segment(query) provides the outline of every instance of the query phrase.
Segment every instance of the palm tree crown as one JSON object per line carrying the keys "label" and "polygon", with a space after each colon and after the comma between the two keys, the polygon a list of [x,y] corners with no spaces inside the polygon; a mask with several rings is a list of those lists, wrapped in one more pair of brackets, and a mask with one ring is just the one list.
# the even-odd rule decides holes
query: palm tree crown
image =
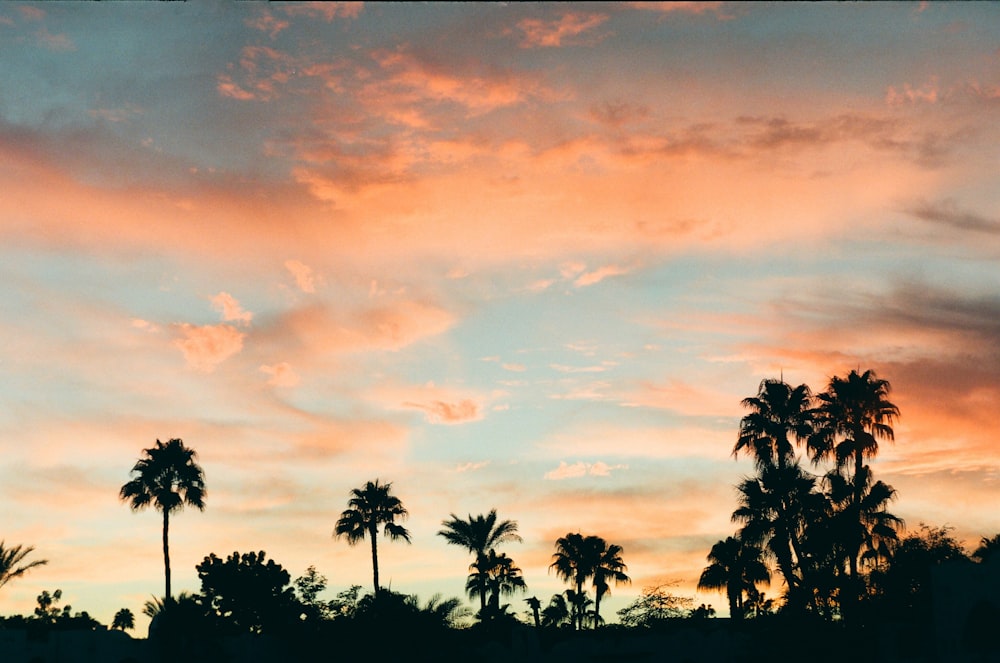
{"label": "palm tree crown", "polygon": [[731,618],[740,619],[744,614],[744,594],[755,595],[757,583],[770,583],[770,574],[762,558],[762,550],[735,537],[729,537],[714,544],[707,558],[710,563],[703,571],[698,582],[699,589],[710,589],[726,591],[729,603]]}
{"label": "palm tree crown", "polygon": [[807,439],[813,432],[812,394],[808,386],[803,384],[793,388],[782,380],[766,379],[761,382],[756,396],[743,399],[742,405],[751,411],[740,422],[739,436],[733,451],[734,456],[743,451],[753,456],[758,467],[783,466],[789,463],[794,455],[794,441]]}
{"label": "palm tree crown", "polygon": [[391,494],[391,482],[382,484],[377,480],[367,482],[362,489],[352,489],[347,510],[343,511],[335,527],[334,537],[344,536],[350,545],[354,545],[366,538],[370,540],[373,569],[373,584],[376,595],[380,592],[377,550],[377,537],[379,525],[384,525],[383,534],[393,540],[403,539],[409,544],[411,535],[408,530],[395,522],[395,518],[406,519],[408,513],[399,498]]}
{"label": "palm tree crown", "polygon": [[609,544],[600,537],[593,536],[587,538],[591,546],[594,557],[593,576],[593,583],[595,590],[594,629],[596,629],[600,621],[599,613],[601,600],[604,595],[610,593],[610,581],[616,584],[627,584],[632,581],[624,571],[628,570],[621,556],[623,549],[620,545]]}
{"label": "palm tree crown", "polygon": [[206,493],[203,469],[195,462],[197,455],[195,451],[184,446],[182,439],[171,439],[165,444],[157,439],[154,447],[143,450],[144,456],[137,461],[130,473],[134,477],[120,488],[119,499],[127,502],[133,511],[140,511],[151,505],[163,514],[163,549],[165,569],[166,598],[171,597],[169,548],[168,543],[169,517],[171,512],[182,509],[185,504],[204,510]]}
{"label": "palm tree crown", "polygon": [[[603,538],[596,536],[584,536],[579,533],[569,533],[556,541],[556,551],[553,555],[549,570],[555,570],[558,577],[576,585],[575,596],[583,598],[584,594],[583,585],[589,580],[593,580],[597,596],[595,604],[595,628],[599,621],[600,598],[610,590],[609,581],[619,583],[631,581],[625,573],[627,568],[621,558],[622,547],[608,544]],[[574,617],[578,630],[583,628],[584,615],[581,601],[576,607]]]}
{"label": "palm tree crown", "polygon": [[4,586],[9,581],[22,576],[30,569],[47,564],[47,560],[36,560],[23,564],[26,557],[35,549],[31,546],[25,547],[21,545],[7,548],[4,541],[0,541],[0,587]]}

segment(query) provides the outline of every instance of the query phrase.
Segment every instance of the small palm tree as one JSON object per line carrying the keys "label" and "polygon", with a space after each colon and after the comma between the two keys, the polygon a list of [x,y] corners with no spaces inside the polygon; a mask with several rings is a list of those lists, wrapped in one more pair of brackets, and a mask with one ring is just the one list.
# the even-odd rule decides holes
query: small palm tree
{"label": "small palm tree", "polygon": [[[487,514],[474,517],[469,513],[468,520],[462,520],[452,512],[450,520],[442,521],[443,529],[438,532],[448,543],[465,548],[474,555],[477,561],[502,543],[521,541],[516,521],[508,520],[498,521],[497,511],[493,509]],[[481,601],[481,612],[486,609],[487,591],[486,586],[481,586],[477,591]]]}
{"label": "small palm tree", "polygon": [[171,598],[171,574],[168,538],[170,513],[182,509],[185,504],[203,511],[205,507],[205,482],[203,469],[195,462],[197,455],[195,451],[184,446],[182,439],[171,439],[165,444],[157,439],[154,447],[143,450],[144,456],[137,461],[130,473],[134,477],[120,488],[119,499],[127,502],[133,511],[140,511],[151,505],[163,514],[162,539],[165,573],[165,598]]}
{"label": "small palm tree", "polygon": [[124,608],[117,611],[113,619],[112,629],[119,629],[123,631],[134,629],[135,626],[133,613],[128,608]]}
{"label": "small palm tree", "polygon": [[541,623],[540,615],[541,607],[541,602],[535,595],[526,599],[525,600],[532,612],[534,623],[536,628],[541,628]]}
{"label": "small palm tree", "polygon": [[[567,582],[574,584],[576,588],[575,596],[584,596],[583,585],[594,576],[593,557],[589,553],[589,547],[583,535],[579,533],[569,533],[556,540],[556,551],[553,555],[549,570],[555,570],[557,576]],[[574,627],[581,631],[583,627],[583,614],[574,603]]]}
{"label": "small palm tree", "polygon": [[498,555],[494,550],[490,550],[488,554],[480,556],[470,567],[470,574],[467,581],[466,589],[470,596],[482,595],[484,591],[489,594],[488,600],[483,604],[487,606],[479,615],[481,620],[501,615],[500,596],[512,596],[516,592],[524,592],[527,588],[521,569],[514,564],[513,560],[504,553]]}
{"label": "small palm tree", "polygon": [[590,545],[595,559],[593,569],[593,584],[595,589],[594,628],[596,629],[601,620],[599,613],[601,600],[604,595],[610,593],[610,582],[617,584],[627,584],[632,581],[624,572],[628,570],[621,556],[623,551],[622,547],[614,544],[609,544],[601,537],[586,537]]}
{"label": "small palm tree", "polygon": [[24,564],[25,558],[34,551],[34,547],[19,545],[7,549],[4,541],[0,541],[0,587],[4,586],[9,581],[20,577],[33,568],[47,564],[47,560],[35,560]]}
{"label": "small palm tree", "polygon": [[770,574],[762,558],[764,552],[758,547],[750,545],[736,537],[728,537],[713,546],[707,558],[710,563],[703,571],[698,582],[698,589],[704,589],[725,591],[729,602],[730,614],[733,619],[742,619],[744,615],[744,594],[755,595],[757,583],[767,584],[770,580]]}
{"label": "small palm tree", "polygon": [[334,533],[335,537],[345,536],[350,545],[354,545],[366,538],[370,540],[373,569],[373,583],[376,596],[380,592],[377,547],[377,537],[379,525],[384,525],[383,533],[392,540],[402,539],[410,543],[410,534],[408,530],[395,522],[396,518],[405,519],[409,514],[400,500],[390,493],[392,483],[380,484],[377,478],[374,482],[370,481],[361,489],[352,489],[347,510],[343,511],[336,525]]}
{"label": "small palm tree", "polygon": [[541,611],[541,625],[545,627],[555,627],[567,624],[571,624],[575,613],[571,611],[570,604],[563,594],[554,594],[551,598],[549,604]]}

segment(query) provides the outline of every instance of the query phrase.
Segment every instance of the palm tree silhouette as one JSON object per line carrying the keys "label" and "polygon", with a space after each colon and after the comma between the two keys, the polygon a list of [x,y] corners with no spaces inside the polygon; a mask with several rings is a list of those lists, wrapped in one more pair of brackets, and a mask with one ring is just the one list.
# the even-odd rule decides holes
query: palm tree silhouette
{"label": "palm tree silhouette", "polygon": [[0,541],[0,587],[4,586],[9,581],[23,576],[26,572],[33,568],[47,564],[48,560],[36,560],[23,564],[25,558],[34,551],[34,547],[19,545],[7,549],[4,541]]}
{"label": "palm tree silhouette", "polygon": [[628,570],[621,556],[623,551],[622,547],[614,544],[608,544],[603,538],[592,536],[585,539],[591,547],[594,556],[593,573],[593,584],[595,589],[594,628],[596,629],[601,621],[599,613],[602,596],[611,592],[609,582],[613,582],[617,585],[623,583],[627,584],[632,581],[624,572]]}
{"label": "palm tree silhouette", "polygon": [[114,616],[111,628],[114,629],[119,629],[123,631],[134,629],[134,617],[132,611],[126,608],[121,608]]}
{"label": "palm tree silhouette", "polygon": [[[567,582],[573,583],[576,587],[575,595],[580,596],[584,595],[583,585],[594,576],[592,556],[588,554],[588,545],[581,533],[567,533],[564,537],[558,538],[555,544],[557,550],[553,555],[549,570],[555,570],[557,577]],[[583,630],[583,615],[574,602],[573,622],[576,629]]]}
{"label": "palm tree silhouette", "polygon": [[571,608],[566,596],[560,593],[552,596],[548,605],[542,610],[541,617],[541,622],[543,626],[559,626],[568,622],[571,624],[575,614],[575,610],[571,611]]}
{"label": "palm tree silhouette", "polygon": [[1000,533],[990,538],[986,537],[981,537],[980,544],[970,557],[984,564],[990,559],[996,557],[1000,557]]}
{"label": "palm tree silhouette", "polygon": [[[480,515],[473,517],[470,513],[467,520],[462,520],[452,512],[450,519],[442,522],[443,529],[438,532],[448,543],[465,548],[477,558],[473,566],[501,543],[523,541],[519,535],[516,521],[508,520],[498,521],[496,509],[492,509],[486,516]],[[485,611],[488,592],[485,585],[478,588],[476,592],[481,601],[481,611]],[[479,578],[485,583],[485,577]]]}
{"label": "palm tree silhouette", "polygon": [[742,405],[751,411],[741,419],[738,438],[733,450],[734,457],[742,450],[752,456],[757,467],[784,466],[794,459],[794,442],[808,439],[814,432],[813,422],[812,395],[808,386],[803,384],[793,388],[782,380],[766,379],[760,383],[757,395],[743,399]]}
{"label": "palm tree silhouette", "polygon": [[535,595],[524,600],[532,611],[532,613],[535,627],[540,629],[541,625],[540,613],[541,609],[541,602]]}
{"label": "palm tree silhouette", "polygon": [[489,595],[479,616],[483,620],[501,615],[500,596],[512,596],[517,591],[524,592],[527,588],[521,570],[505,553],[498,554],[492,548],[487,554],[479,556],[470,567],[470,572],[465,589],[471,597],[479,595],[482,599],[484,591]]}
{"label": "palm tree silhouette", "polygon": [[377,537],[379,525],[384,525],[383,533],[392,540],[404,539],[409,544],[411,535],[408,530],[395,522],[396,517],[404,519],[409,515],[399,498],[390,494],[392,483],[381,484],[378,479],[367,482],[362,489],[352,489],[347,510],[343,511],[336,525],[334,533],[335,537],[345,536],[351,546],[366,538],[370,540],[373,569],[373,582],[375,594],[380,593],[377,547]]}
{"label": "palm tree silhouette", "polygon": [[185,447],[181,439],[171,439],[165,444],[157,439],[154,447],[143,450],[144,457],[137,461],[130,473],[134,477],[121,487],[119,496],[122,501],[127,501],[133,511],[143,510],[151,504],[163,514],[162,538],[165,570],[165,597],[169,600],[171,596],[171,575],[168,540],[169,521],[170,513],[182,509],[185,504],[204,510],[205,484],[203,469],[195,462],[196,451]]}
{"label": "palm tree silhouette", "polygon": [[[899,416],[899,408],[887,399],[891,388],[887,380],[879,379],[871,369],[861,374],[852,370],[846,378],[832,377],[826,390],[816,396],[821,405],[816,409],[817,429],[807,442],[814,461],[832,457],[840,474],[850,481],[850,500],[845,510],[851,514],[856,525],[856,532],[863,528],[862,504],[868,491],[872,486],[870,469],[863,463],[867,459],[872,459],[878,454],[878,439],[894,440],[892,424]],[[856,534],[849,555],[849,572],[852,583],[857,581],[862,539]]]}
{"label": "palm tree silhouette", "polygon": [[756,583],[770,583],[770,574],[762,558],[763,552],[759,547],[751,545],[735,537],[729,537],[714,544],[707,558],[710,563],[703,571],[698,582],[698,588],[703,589],[725,591],[729,602],[730,614],[733,619],[742,619],[744,615],[744,592],[752,596],[756,594]]}

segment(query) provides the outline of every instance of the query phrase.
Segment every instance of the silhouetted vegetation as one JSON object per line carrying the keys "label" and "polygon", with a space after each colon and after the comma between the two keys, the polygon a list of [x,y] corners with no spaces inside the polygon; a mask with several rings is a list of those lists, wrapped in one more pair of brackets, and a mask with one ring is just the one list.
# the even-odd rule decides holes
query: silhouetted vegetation
{"label": "silhouetted vegetation", "polygon": [[[571,586],[544,602],[535,595],[524,599],[529,609],[518,616],[504,600],[528,591],[522,570],[499,546],[521,541],[516,520],[499,520],[496,510],[463,519],[452,513],[437,534],[473,555],[464,589],[480,609],[474,613],[459,599],[433,595],[427,602],[380,586],[377,535],[410,542],[410,532],[398,522],[409,515],[390,484],[375,480],[353,490],[333,532],[353,545],[367,538],[372,551],[372,593],[354,585],[327,599],[328,579],[311,566],[296,579],[262,551],[206,556],[196,567],[201,591],[171,596],[168,538],[169,514],[185,505],[205,508],[204,473],[179,438],[146,450],[118,495],[136,511],[151,505],[162,512],[166,594],[146,601],[141,613],[151,618],[147,654],[150,661],[257,661],[311,657],[343,659],[378,656],[389,660],[434,661],[464,658],[544,658],[545,652],[560,652],[561,661],[572,658],[576,642],[601,659],[641,659],[663,653],[621,638],[629,632],[665,638],[662,642],[698,642],[705,660],[729,660],[739,650],[742,659],[768,661],[798,657],[809,646],[811,660],[841,660],[837,647],[816,649],[817,643],[838,643],[840,651],[892,650],[897,658],[931,661],[949,657],[934,650],[936,628],[942,623],[942,605],[948,605],[957,647],[984,660],[999,653],[993,633],[1000,612],[994,595],[983,592],[964,601],[961,593],[983,578],[996,578],[1000,534],[983,538],[970,555],[947,528],[923,525],[907,534],[902,521],[887,510],[897,491],[876,478],[872,467],[882,441],[892,441],[899,410],[889,399],[890,384],[870,371],[852,371],[845,377],[834,377],[820,394],[775,378],[762,381],[756,395],[747,398],[732,454],[753,459],[753,472],[736,483],[735,533],[712,546],[697,586],[726,594],[730,620],[715,619],[715,608],[672,593],[673,583],[644,587],[639,597],[616,613],[619,623],[589,634],[604,623],[600,606],[614,585],[630,583],[623,548],[597,536],[571,532],[557,539],[549,570]],[[54,632],[102,628],[87,614],[61,605],[62,591],[41,592],[33,615],[0,618],[3,629],[24,629],[32,641],[44,641]],[[25,561],[34,548],[0,544],[0,586],[47,561]],[[110,627],[123,632],[136,626],[130,608],[120,609]],[[779,586],[776,597],[766,598],[763,586]]]}

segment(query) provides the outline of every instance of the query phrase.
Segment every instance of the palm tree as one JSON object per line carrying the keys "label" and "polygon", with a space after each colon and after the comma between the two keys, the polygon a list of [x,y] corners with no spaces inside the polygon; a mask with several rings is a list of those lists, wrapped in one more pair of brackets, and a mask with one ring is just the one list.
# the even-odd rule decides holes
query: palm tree
{"label": "palm tree", "polygon": [[812,394],[808,386],[803,384],[793,388],[782,380],[766,379],[760,383],[757,395],[743,399],[742,406],[752,411],[740,421],[739,437],[733,451],[735,457],[741,450],[751,455],[758,467],[776,466],[783,467],[794,458],[794,442],[808,439],[813,432]]}
{"label": "palm tree", "polygon": [[541,602],[535,595],[526,599],[525,600],[532,612],[534,623],[536,628],[541,628],[541,623],[540,615],[541,607]]}
{"label": "palm tree", "polygon": [[[847,477],[849,467],[851,490],[849,512],[854,514],[858,527],[862,526],[861,504],[871,483],[871,473],[863,462],[878,455],[878,439],[894,440],[892,424],[899,416],[899,408],[887,399],[892,387],[887,380],[881,379],[870,369],[861,374],[852,370],[846,378],[832,377],[826,391],[817,395],[820,405],[816,412],[818,427],[807,443],[814,461],[832,457],[838,471]],[[860,545],[849,557],[849,571],[852,582],[857,580]]]}
{"label": "palm tree", "polygon": [[394,521],[397,517],[404,519],[409,515],[399,498],[391,494],[391,483],[380,484],[378,478],[374,482],[370,481],[361,489],[352,489],[347,510],[343,511],[336,525],[334,533],[335,537],[345,536],[351,546],[368,537],[370,542],[373,570],[373,583],[376,596],[380,593],[377,548],[377,535],[379,526],[384,524],[383,533],[392,540],[404,539],[408,544],[411,540],[409,531]]}
{"label": "palm tree", "polygon": [[[582,534],[578,533],[569,533],[555,541],[556,551],[553,555],[549,570],[555,570],[558,577],[575,585],[576,597],[584,594],[583,585],[594,576],[593,557],[589,552],[589,546]],[[583,627],[583,614],[574,603],[574,625],[580,631]]]}
{"label": "palm tree", "polygon": [[466,590],[470,596],[479,595],[482,599],[484,590],[489,594],[488,601],[483,603],[489,607],[483,609],[479,616],[480,620],[485,620],[489,617],[495,617],[501,613],[500,602],[500,596],[512,596],[516,591],[524,592],[527,588],[521,569],[514,564],[513,560],[504,553],[498,555],[492,548],[487,554],[479,556],[476,561],[470,567],[470,574],[467,581]]}
{"label": "palm tree", "polygon": [[26,572],[33,568],[47,564],[47,560],[36,560],[23,564],[26,557],[34,551],[34,547],[19,545],[7,549],[4,541],[0,541],[0,587],[4,586],[9,581],[23,576]]}
{"label": "palm tree", "polygon": [[123,631],[134,629],[134,617],[132,612],[128,608],[123,608],[115,613],[112,625],[112,629],[119,629]]}
{"label": "palm tree", "polygon": [[631,579],[625,573],[628,569],[621,557],[622,547],[614,544],[609,544],[600,537],[586,537],[592,547],[595,558],[593,569],[593,583],[595,590],[594,625],[595,630],[601,621],[599,613],[602,596],[610,593],[609,581],[617,584],[630,583]]}
{"label": "palm tree", "polygon": [[542,610],[541,617],[541,624],[546,627],[562,625],[566,623],[572,623],[575,615],[575,610],[571,610],[571,604],[563,594],[554,594],[551,598],[549,604]]}
{"label": "palm tree", "polygon": [[[448,543],[465,548],[474,555],[477,561],[502,543],[522,540],[518,533],[517,521],[508,520],[498,521],[496,509],[492,509],[486,516],[480,515],[473,517],[470,513],[467,520],[462,520],[452,512],[450,520],[441,521],[443,528],[437,535],[444,537]],[[487,591],[484,585],[476,591],[481,600],[481,612],[486,608]]]}
{"label": "palm tree", "polygon": [[698,589],[704,589],[725,591],[729,602],[730,614],[733,619],[742,619],[744,615],[744,593],[755,596],[757,583],[767,584],[770,580],[770,574],[762,558],[763,552],[760,548],[749,544],[736,537],[729,537],[714,544],[707,558],[710,563],[703,571],[698,582]]}
{"label": "palm tree", "polygon": [[121,487],[119,496],[122,501],[127,501],[133,511],[143,510],[151,504],[163,514],[162,538],[165,572],[165,598],[171,598],[171,576],[168,537],[170,512],[182,509],[185,504],[204,510],[205,506],[205,483],[203,470],[195,461],[196,451],[185,447],[181,439],[171,439],[165,444],[157,439],[154,447],[143,450],[144,457],[137,461],[130,473],[133,478]]}

